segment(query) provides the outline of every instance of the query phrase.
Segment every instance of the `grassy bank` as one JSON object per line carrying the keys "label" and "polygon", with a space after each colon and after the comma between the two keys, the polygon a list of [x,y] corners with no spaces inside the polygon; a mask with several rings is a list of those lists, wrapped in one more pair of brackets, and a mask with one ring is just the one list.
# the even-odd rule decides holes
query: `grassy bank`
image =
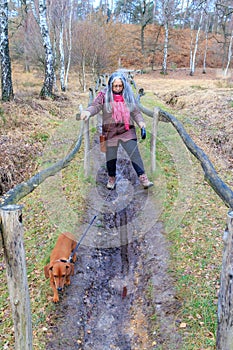
{"label": "grassy bank", "polygon": [[[174,221],[174,230],[169,224],[167,227],[169,232],[168,237],[172,243],[171,252],[170,270],[176,281],[177,296],[183,304],[177,317],[177,323],[184,341],[183,350],[206,350],[215,349],[217,320],[217,298],[219,286],[220,272],[222,261],[222,237],[225,227],[228,210],[220,199],[204,179],[203,171],[198,161],[192,155],[188,161],[191,171],[186,173],[187,179],[187,187],[182,195],[183,201],[177,201],[179,194],[181,182],[177,169],[176,159],[170,150],[168,144],[163,137],[165,128],[168,133],[167,138],[171,137],[172,131],[161,122],[159,125],[157,155],[157,159],[167,183],[167,197],[162,216],[165,226],[174,210],[180,211],[179,205],[184,206],[180,212],[182,221],[177,215],[178,222]],[[189,118],[189,123],[185,125],[186,118],[181,115],[177,118],[183,122],[187,132],[199,138],[198,130],[193,130]],[[148,95],[142,102],[152,110],[154,104],[152,94],[148,93]],[[176,113],[159,102],[158,106],[176,116]],[[172,140],[174,146],[179,140],[175,135]],[[179,148],[178,157],[186,151]],[[226,178],[231,175],[224,174]]]}

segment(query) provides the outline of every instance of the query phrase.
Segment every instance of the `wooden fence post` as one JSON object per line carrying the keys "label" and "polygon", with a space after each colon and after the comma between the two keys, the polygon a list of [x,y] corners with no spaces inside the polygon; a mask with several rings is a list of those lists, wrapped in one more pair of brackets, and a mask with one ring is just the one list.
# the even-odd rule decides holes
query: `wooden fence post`
{"label": "wooden fence post", "polygon": [[158,129],[159,113],[159,108],[155,106],[153,114],[153,118],[152,129],[150,146],[151,160],[151,171],[152,173],[155,172],[156,168],[156,141]]}
{"label": "wooden fence post", "polygon": [[89,153],[90,149],[90,137],[89,126],[90,128],[89,118],[88,120],[84,122],[84,174],[85,176],[89,176],[90,170],[90,157]]}
{"label": "wooden fence post", "polygon": [[[87,119],[89,120],[84,121],[84,127],[83,131],[84,137],[84,174],[85,176],[89,176],[90,170],[90,158],[89,154],[90,148],[90,133],[89,135],[90,121],[89,123],[90,118]],[[79,106],[80,114],[83,110],[83,107],[81,103]]]}
{"label": "wooden fence post", "polygon": [[29,291],[28,287],[25,255],[23,239],[22,214],[22,206],[16,205],[9,205],[0,208],[0,228],[6,264],[6,269],[8,286],[13,317],[15,338],[15,350],[32,350],[32,329],[30,305]]}
{"label": "wooden fence post", "polygon": [[221,277],[220,289],[218,299],[218,318],[217,339],[216,350],[228,350],[233,349],[233,209],[228,214],[227,222],[227,226],[223,236],[224,245],[223,258]]}

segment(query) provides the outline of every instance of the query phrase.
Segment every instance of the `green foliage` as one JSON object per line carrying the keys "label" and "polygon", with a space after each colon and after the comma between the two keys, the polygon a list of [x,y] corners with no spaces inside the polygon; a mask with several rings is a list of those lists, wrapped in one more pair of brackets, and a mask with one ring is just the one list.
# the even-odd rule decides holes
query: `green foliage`
{"label": "green foliage", "polygon": [[45,143],[49,138],[50,137],[48,133],[42,132],[36,132],[35,134],[31,136],[32,140],[37,141],[39,141]]}
{"label": "green foliage", "polygon": [[228,88],[232,89],[233,87],[233,83],[230,81],[226,79],[222,79],[222,80],[215,81],[217,82],[215,83],[217,87],[221,89],[222,88]]}
{"label": "green foliage", "polygon": [[37,84],[31,81],[24,81],[26,82],[22,82],[22,86],[27,88],[31,88],[37,86]]}
{"label": "green foliage", "polygon": [[176,70],[177,68],[177,64],[173,62],[171,62],[171,68],[172,70]]}
{"label": "green foliage", "polygon": [[207,88],[199,85],[193,85],[190,87],[196,90],[207,90]]}

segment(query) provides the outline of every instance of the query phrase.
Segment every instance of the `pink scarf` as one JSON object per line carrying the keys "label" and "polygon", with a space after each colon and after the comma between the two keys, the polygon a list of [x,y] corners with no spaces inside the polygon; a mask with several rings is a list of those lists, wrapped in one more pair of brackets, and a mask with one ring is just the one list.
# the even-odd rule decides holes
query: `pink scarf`
{"label": "pink scarf", "polygon": [[118,123],[124,122],[125,128],[125,130],[129,130],[130,126],[130,113],[124,101],[124,99],[122,95],[114,94],[113,93],[114,101],[112,104],[112,108],[113,112],[112,111],[112,116],[115,122]]}

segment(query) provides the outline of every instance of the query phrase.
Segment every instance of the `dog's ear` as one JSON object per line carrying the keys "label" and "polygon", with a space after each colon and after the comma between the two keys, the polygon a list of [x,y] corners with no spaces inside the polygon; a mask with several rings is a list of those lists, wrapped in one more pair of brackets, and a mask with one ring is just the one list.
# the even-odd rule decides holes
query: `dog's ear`
{"label": "dog's ear", "polygon": [[71,274],[73,277],[74,273],[74,264],[71,264]]}
{"label": "dog's ear", "polygon": [[50,264],[49,264],[45,266],[44,267],[44,273],[46,278],[49,278],[49,276]]}
{"label": "dog's ear", "polygon": [[74,275],[74,268],[73,264],[67,264],[66,267],[66,274],[69,275]]}

